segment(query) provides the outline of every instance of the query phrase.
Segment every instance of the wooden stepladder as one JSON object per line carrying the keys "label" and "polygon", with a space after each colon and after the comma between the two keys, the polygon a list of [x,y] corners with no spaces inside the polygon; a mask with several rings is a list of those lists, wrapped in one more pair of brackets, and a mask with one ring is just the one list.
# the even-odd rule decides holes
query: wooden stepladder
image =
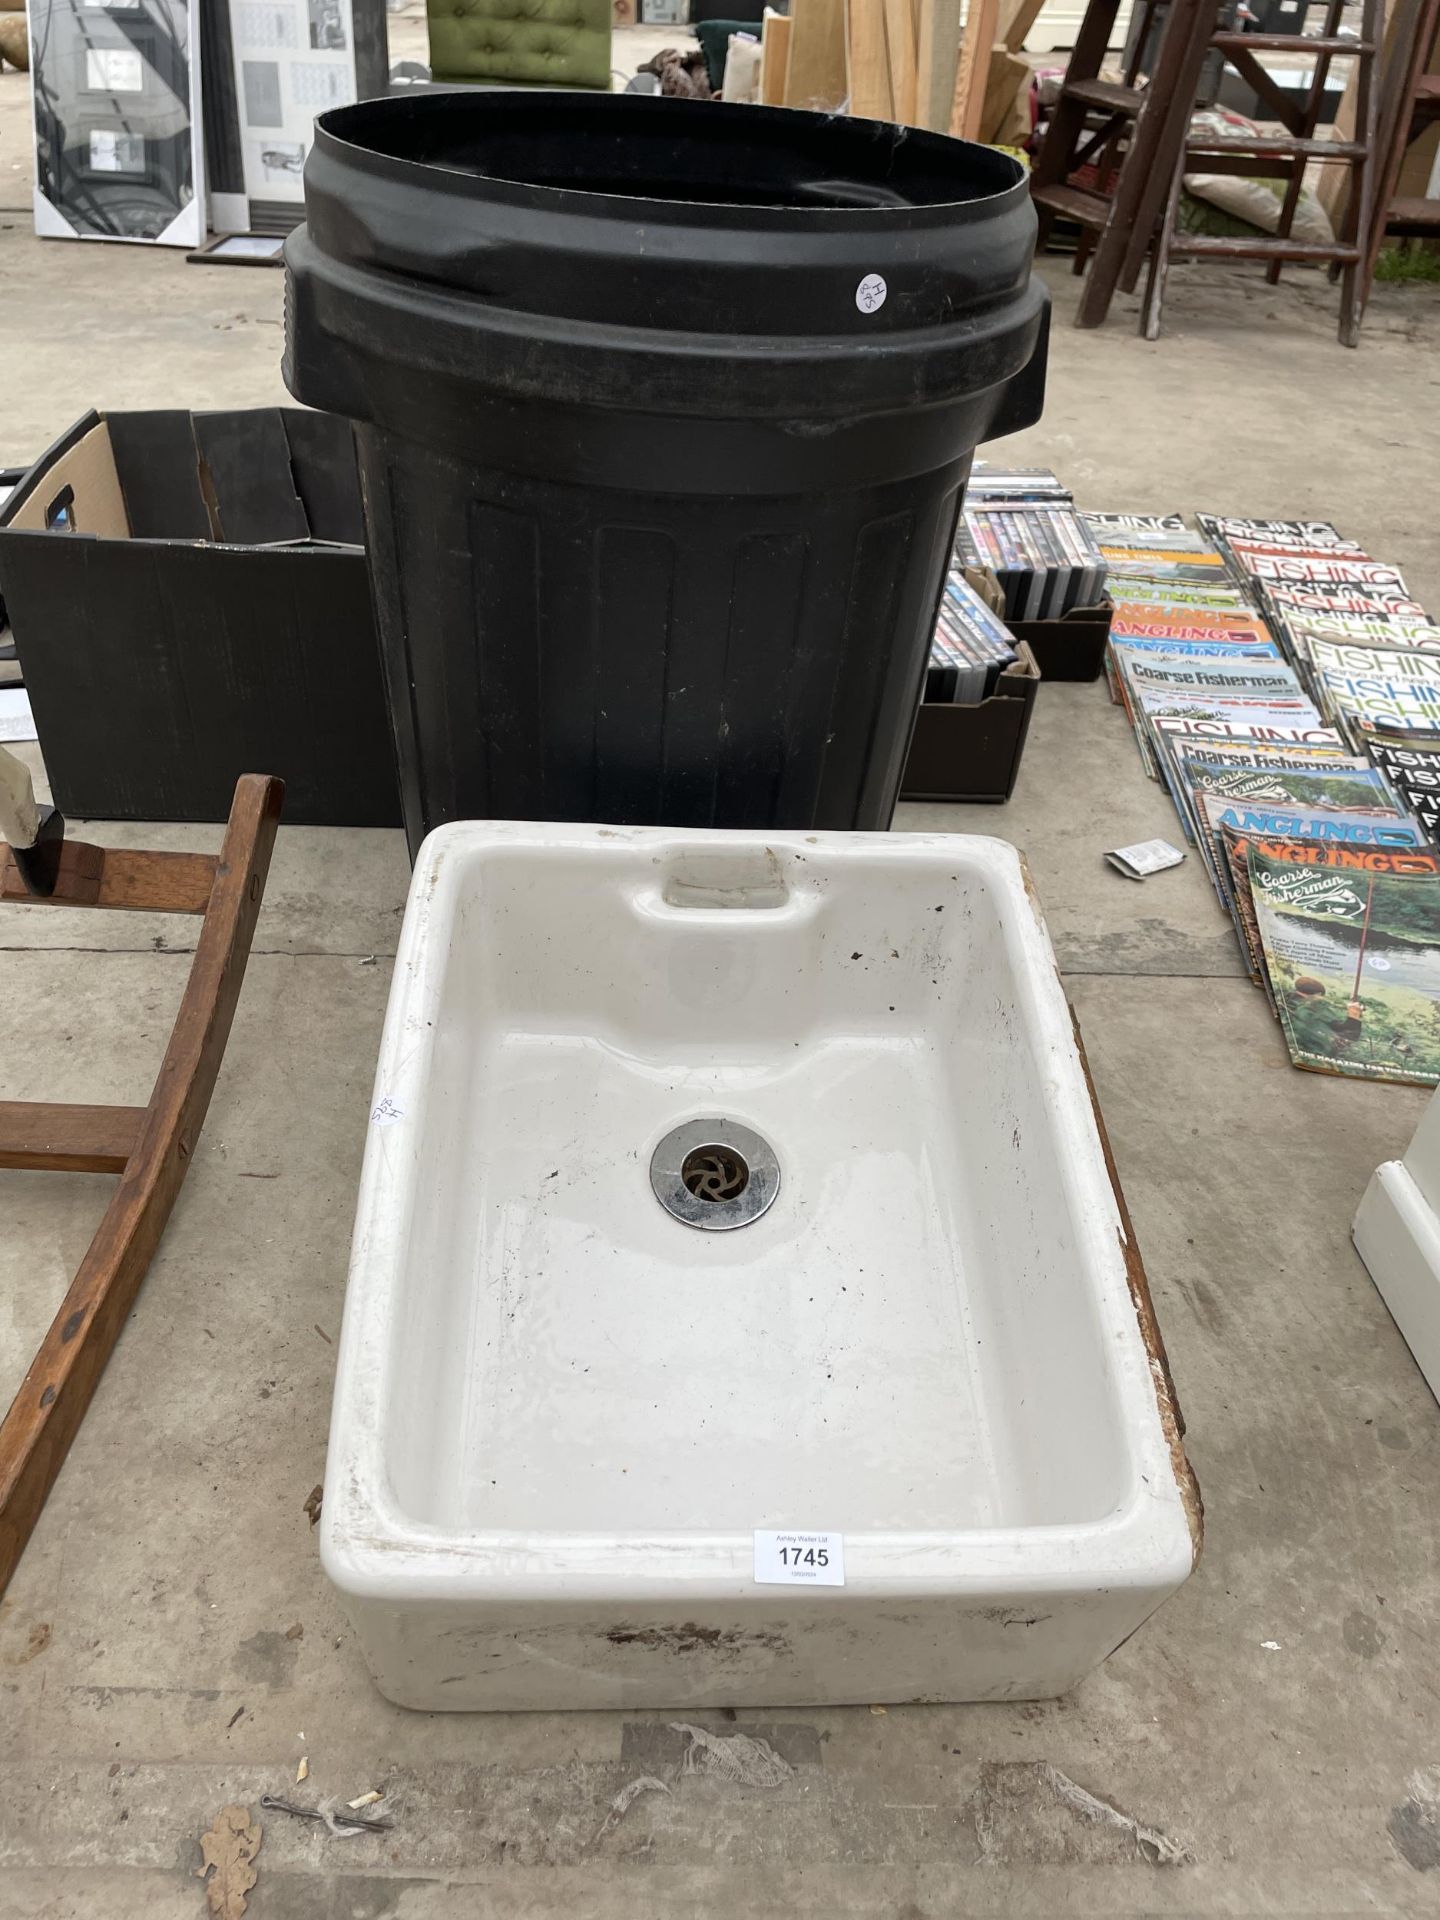
{"label": "wooden stepladder", "polygon": [[[1149,254],[1151,264],[1141,324],[1147,339],[1158,337],[1170,260],[1177,257],[1264,261],[1273,282],[1287,262],[1327,262],[1341,279],[1340,339],[1356,345],[1364,300],[1364,266],[1372,251],[1377,105],[1375,66],[1379,48],[1382,0],[1363,0],[1360,38],[1341,32],[1343,0],[1326,0],[1319,35],[1252,33],[1221,24],[1222,0],[1169,0],[1150,78],[1142,87],[1137,70],[1143,30],[1124,83],[1099,78],[1118,13],[1118,0],[1091,0],[1031,182],[1043,234],[1057,213],[1079,223],[1085,232],[1076,269],[1094,252],[1076,324],[1101,325],[1117,288],[1132,291]],[[1183,234],[1176,225],[1186,171],[1284,179],[1275,232],[1231,237]],[[1280,133],[1230,138],[1191,133],[1191,119],[1206,63],[1217,54],[1252,86]],[[1312,161],[1349,166],[1352,175],[1345,219],[1333,240],[1297,240],[1291,235],[1306,168]],[[1343,141],[1320,137],[1319,118],[1332,63],[1339,58],[1356,62],[1356,137]],[[1277,82],[1257,56],[1266,53],[1291,53],[1313,62],[1309,84],[1298,97]],[[1073,177],[1089,165],[1103,175],[1096,188],[1081,184]],[[1433,6],[1437,0],[1406,0],[1412,6]]]}
{"label": "wooden stepladder", "polygon": [[[1134,285],[1165,202],[1216,19],[1218,0],[1172,0],[1166,12],[1150,80],[1142,86],[1134,69],[1124,83],[1099,78],[1118,15],[1120,0],[1089,0],[1053,117],[1031,174],[1031,192],[1040,216],[1042,242],[1056,214],[1073,220],[1096,238],[1080,253],[1076,270],[1092,255],[1076,321],[1082,328],[1102,325],[1117,287]],[[1075,184],[1072,176],[1091,165],[1112,177],[1110,191]]]}
{"label": "wooden stepladder", "polygon": [[[1163,216],[1155,239],[1141,328],[1147,339],[1159,336],[1169,262],[1175,257],[1267,262],[1269,281],[1276,282],[1286,262],[1328,263],[1341,281],[1339,339],[1347,346],[1357,345],[1366,289],[1364,266],[1372,251],[1373,163],[1377,150],[1377,95],[1375,71],[1382,27],[1381,0],[1363,0],[1360,38],[1340,34],[1344,0],[1326,0],[1321,35],[1215,32],[1210,44],[1253,87],[1269,114],[1285,128],[1282,134],[1233,138],[1191,135],[1187,121],[1173,168]],[[1185,172],[1277,177],[1287,181],[1275,233],[1238,236],[1189,235],[1177,231],[1177,216]],[[1314,161],[1350,167],[1350,189],[1341,228],[1332,240],[1297,241],[1291,234],[1306,167]],[[1319,118],[1331,64],[1338,57],[1356,62],[1356,135],[1344,142],[1318,136]],[[1278,85],[1256,57],[1266,51],[1296,54],[1315,60],[1310,85],[1298,100]]]}

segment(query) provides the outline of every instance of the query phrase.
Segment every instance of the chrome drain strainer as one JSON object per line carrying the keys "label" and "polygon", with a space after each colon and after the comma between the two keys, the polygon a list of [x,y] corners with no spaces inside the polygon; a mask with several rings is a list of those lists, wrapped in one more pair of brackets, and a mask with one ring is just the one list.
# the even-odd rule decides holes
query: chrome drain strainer
{"label": "chrome drain strainer", "polygon": [[688,1225],[707,1230],[725,1230],[747,1225],[761,1216],[776,1198],[781,1180],[778,1162],[767,1142],[750,1127],[722,1118],[703,1118],[684,1123],[663,1137],[652,1155],[649,1178],[656,1197],[673,1216]]}

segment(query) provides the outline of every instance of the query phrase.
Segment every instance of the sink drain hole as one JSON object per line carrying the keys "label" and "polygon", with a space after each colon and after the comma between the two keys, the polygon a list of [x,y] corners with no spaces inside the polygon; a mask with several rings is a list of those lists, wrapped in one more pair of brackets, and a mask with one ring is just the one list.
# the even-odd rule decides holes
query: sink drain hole
{"label": "sink drain hole", "polygon": [[711,1232],[746,1226],[761,1217],[775,1200],[780,1187],[781,1171],[773,1148],[755,1129],[724,1116],[697,1117],[673,1128],[654,1146],[649,1171],[652,1193],[668,1213],[687,1226]]}
{"label": "sink drain hole", "polygon": [[726,1145],[705,1143],[687,1154],[680,1168],[681,1178],[688,1191],[697,1198],[708,1203],[718,1203],[734,1199],[744,1192],[749,1183],[750,1169],[742,1155]]}

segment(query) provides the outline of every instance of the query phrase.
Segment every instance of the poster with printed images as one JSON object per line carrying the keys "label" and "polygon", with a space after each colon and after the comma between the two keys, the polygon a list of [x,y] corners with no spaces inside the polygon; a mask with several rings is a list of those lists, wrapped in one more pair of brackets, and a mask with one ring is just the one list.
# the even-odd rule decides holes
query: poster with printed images
{"label": "poster with printed images", "polygon": [[357,99],[351,0],[234,0],[231,9],[232,38],[240,113],[245,191],[251,202],[303,205],[303,171],[316,115]]}
{"label": "poster with printed images", "polygon": [[302,142],[265,142],[259,150],[262,175],[267,188],[284,187],[302,178],[305,147]]}

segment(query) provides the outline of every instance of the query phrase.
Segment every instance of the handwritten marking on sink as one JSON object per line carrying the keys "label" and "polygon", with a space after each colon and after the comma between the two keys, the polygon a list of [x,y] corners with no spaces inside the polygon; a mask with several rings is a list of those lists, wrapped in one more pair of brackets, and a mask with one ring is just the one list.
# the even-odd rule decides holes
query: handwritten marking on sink
{"label": "handwritten marking on sink", "polygon": [[791,1584],[809,1586],[841,1586],[845,1584],[843,1534],[829,1531],[778,1531],[757,1529],[754,1533],[754,1579],[757,1584]]}
{"label": "handwritten marking on sink", "polygon": [[390,1095],[384,1095],[376,1104],[370,1113],[370,1120],[373,1125],[382,1127],[394,1125],[405,1118],[405,1110],[403,1104]]}

